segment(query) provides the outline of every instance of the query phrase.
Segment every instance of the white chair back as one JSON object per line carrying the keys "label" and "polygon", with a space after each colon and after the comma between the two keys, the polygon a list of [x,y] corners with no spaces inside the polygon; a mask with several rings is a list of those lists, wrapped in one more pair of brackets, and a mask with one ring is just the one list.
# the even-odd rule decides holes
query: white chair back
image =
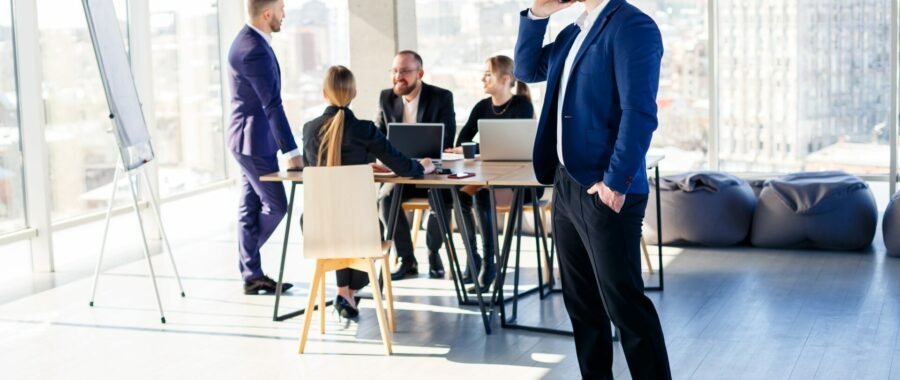
{"label": "white chair back", "polygon": [[354,165],[331,167],[308,167],[304,169],[303,177],[304,185],[304,216],[303,237],[304,257],[308,259],[324,259],[374,257],[382,255],[380,232],[372,167],[368,165]]}

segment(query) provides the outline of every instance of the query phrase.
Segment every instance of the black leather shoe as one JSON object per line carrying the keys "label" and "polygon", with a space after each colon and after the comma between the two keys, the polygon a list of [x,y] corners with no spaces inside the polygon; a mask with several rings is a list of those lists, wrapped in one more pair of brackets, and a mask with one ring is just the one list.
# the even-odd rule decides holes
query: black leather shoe
{"label": "black leather shoe", "polygon": [[350,305],[348,301],[338,294],[333,304],[335,309],[338,311],[341,317],[349,319],[356,318],[359,314],[358,309]]}
{"label": "black leather shoe", "polygon": [[[496,272],[492,265],[490,269],[486,268],[485,272],[480,275],[480,283],[482,284],[481,291],[482,294],[488,293],[489,290],[496,277]],[[476,286],[472,286],[467,289],[467,293],[472,294],[476,293]]]}
{"label": "black leather shoe", "polygon": [[[467,268],[464,275],[463,280],[463,284],[473,284],[472,275],[473,271],[469,268]],[[476,255],[474,256],[475,268],[474,273],[478,273],[480,272],[482,260],[481,257]]]}
{"label": "black leather shoe", "polygon": [[418,274],[417,262],[413,259],[408,260],[402,260],[400,267],[396,271],[391,274],[391,281],[397,281],[401,280],[409,276],[417,276]]}
{"label": "black leather shoe", "polygon": [[[243,286],[245,295],[257,295],[261,292],[264,294],[275,294],[277,282],[266,276],[264,276],[253,280],[247,281],[246,280]],[[294,286],[290,283],[282,283],[281,292],[283,293]]]}
{"label": "black leather shoe", "polygon": [[443,266],[442,261],[438,252],[429,252],[429,277],[433,279],[442,279],[445,275],[445,271]]}

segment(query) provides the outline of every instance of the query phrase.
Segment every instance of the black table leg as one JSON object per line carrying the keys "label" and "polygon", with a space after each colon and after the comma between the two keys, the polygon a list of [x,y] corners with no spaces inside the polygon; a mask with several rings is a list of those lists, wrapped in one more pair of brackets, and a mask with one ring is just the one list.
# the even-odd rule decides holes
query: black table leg
{"label": "black table leg", "polygon": [[448,264],[450,268],[459,304],[466,304],[469,300],[462,281],[462,275],[455,249],[455,246],[452,240],[452,232],[446,222],[448,220],[446,211],[443,201],[443,197],[439,194],[441,189],[431,189],[428,193],[429,199],[436,217],[448,258]]}
{"label": "black table leg", "polygon": [[645,290],[650,291],[663,291],[664,287],[664,275],[662,245],[662,233],[661,204],[660,193],[659,170],[658,164],[654,169],[656,185],[655,189],[656,203],[657,237],[658,259],[658,267],[659,285],[652,287],[645,287]]}
{"label": "black table leg", "polygon": [[482,286],[479,274],[475,273],[474,248],[468,238],[470,227],[464,217],[462,211],[457,188],[450,188],[451,195],[456,213],[461,234],[463,238],[463,243],[466,251],[468,262],[468,267],[472,272],[473,283],[475,287],[476,294],[484,325],[486,334],[491,334],[490,320],[487,309],[485,305],[482,293]]}
{"label": "black table leg", "polygon": [[[504,285],[506,276],[508,269],[508,261],[511,251],[511,247],[514,228],[518,215],[515,211],[521,193],[514,189],[514,196],[511,204],[507,223],[504,227],[504,243],[500,252],[500,257],[498,261],[498,273],[495,281],[492,299],[492,304],[501,303],[501,322],[505,323],[505,311],[502,305],[502,300],[498,299],[503,297],[502,289]],[[494,203],[494,210],[496,210],[494,198],[492,200]]]}
{"label": "black table leg", "polygon": [[[285,233],[277,283],[276,286],[276,295],[273,316],[273,321],[283,321],[305,313],[305,309],[301,309],[284,315],[278,315],[278,313],[282,291],[283,277],[286,259],[286,255],[288,247],[289,234],[291,229],[292,213],[294,204],[297,182],[291,182],[291,187],[285,224]],[[326,306],[329,306],[334,302],[330,300],[326,302]],[[319,308],[317,304],[316,309]]]}
{"label": "black table leg", "polygon": [[[498,301],[500,307],[501,323],[501,327],[509,329],[515,329],[534,332],[568,336],[574,335],[571,331],[532,326],[515,323],[518,298],[538,291],[543,288],[543,284],[539,284],[537,288],[521,293],[517,293],[517,287],[514,283],[514,294],[511,300],[513,303],[513,316],[509,319],[506,318],[505,307],[505,298],[502,289],[500,289]],[[507,230],[511,232],[514,225],[521,226],[521,218],[523,213],[524,193],[525,189],[515,188],[516,196],[510,211],[510,220]],[[511,250],[509,244],[505,244],[504,249],[504,259],[501,276],[498,276],[499,282],[496,288],[502,288],[505,278],[507,270],[509,255]],[[540,218],[536,218],[536,222],[537,229],[536,233],[542,232],[544,227]],[[561,292],[561,290],[553,290],[551,286],[551,290],[547,294]],[[512,236],[508,234],[506,241],[511,243]],[[517,264],[516,272],[518,273],[519,269]]]}

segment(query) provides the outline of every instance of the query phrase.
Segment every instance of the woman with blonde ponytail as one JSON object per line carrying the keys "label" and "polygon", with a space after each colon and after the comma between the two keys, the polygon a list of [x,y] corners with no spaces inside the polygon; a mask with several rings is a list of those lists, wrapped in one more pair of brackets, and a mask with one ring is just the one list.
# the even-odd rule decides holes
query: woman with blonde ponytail
{"label": "woman with blonde ponytail", "polygon": [[[355,79],[351,71],[343,66],[332,66],[327,71],[323,85],[323,95],[329,105],[321,116],[305,124],[303,128],[304,146],[304,162],[306,166],[328,166],[355,165],[371,163],[369,157],[376,157],[387,167],[398,175],[406,177],[418,176],[433,172],[435,168],[429,158],[418,161],[407,158],[390,144],[382,133],[377,129],[372,121],[357,119],[349,107],[357,92]],[[343,317],[350,318],[356,317],[358,313],[355,297],[356,292],[368,284],[368,275],[364,272],[348,269],[337,271],[338,296],[333,304]]]}

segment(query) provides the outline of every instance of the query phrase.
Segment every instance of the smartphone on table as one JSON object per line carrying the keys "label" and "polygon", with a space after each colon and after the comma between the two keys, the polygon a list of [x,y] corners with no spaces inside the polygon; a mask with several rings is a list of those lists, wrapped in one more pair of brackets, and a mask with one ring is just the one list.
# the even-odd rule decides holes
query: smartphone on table
{"label": "smartphone on table", "polygon": [[462,179],[471,177],[475,176],[475,173],[467,172],[455,172],[457,173],[453,173],[448,176],[449,179]]}

